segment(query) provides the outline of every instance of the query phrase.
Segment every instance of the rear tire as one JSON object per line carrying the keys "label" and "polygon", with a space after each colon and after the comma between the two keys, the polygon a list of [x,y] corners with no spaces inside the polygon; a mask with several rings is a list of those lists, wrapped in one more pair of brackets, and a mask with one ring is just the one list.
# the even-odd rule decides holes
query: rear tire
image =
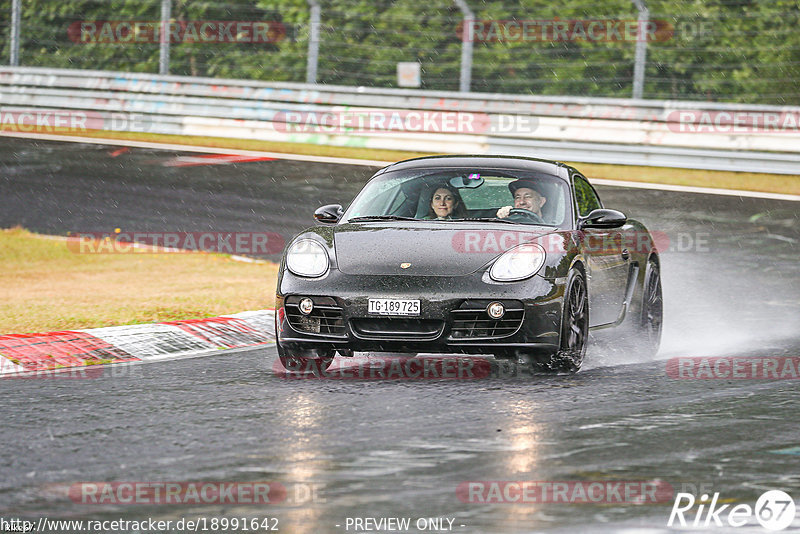
{"label": "rear tire", "polygon": [[636,329],[636,343],[638,351],[651,360],[658,351],[660,345],[663,323],[663,301],[660,271],[658,264],[655,260],[651,259],[648,263],[643,286],[642,311]]}

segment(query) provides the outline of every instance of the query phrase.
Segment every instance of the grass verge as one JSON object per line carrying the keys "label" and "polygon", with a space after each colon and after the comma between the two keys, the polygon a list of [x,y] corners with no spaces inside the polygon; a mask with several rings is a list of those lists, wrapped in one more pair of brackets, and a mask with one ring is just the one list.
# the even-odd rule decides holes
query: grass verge
{"label": "grass verge", "polygon": [[41,332],[200,318],[273,307],[278,265],[272,263],[242,263],[222,254],[192,253],[79,254],[69,251],[65,240],[48,238],[17,228],[0,230],[0,271],[5,274],[0,279],[0,334]]}
{"label": "grass verge", "polygon": [[[576,163],[566,162],[579,169],[590,178],[704,187],[800,195],[800,175],[782,175],[758,173],[698,170],[655,167]],[[192,136],[172,135],[131,132],[87,131],[79,135],[85,137],[141,141],[160,143],[285,153],[385,161],[393,161],[434,154],[419,152],[369,149],[356,147],[343,147],[298,143]]]}

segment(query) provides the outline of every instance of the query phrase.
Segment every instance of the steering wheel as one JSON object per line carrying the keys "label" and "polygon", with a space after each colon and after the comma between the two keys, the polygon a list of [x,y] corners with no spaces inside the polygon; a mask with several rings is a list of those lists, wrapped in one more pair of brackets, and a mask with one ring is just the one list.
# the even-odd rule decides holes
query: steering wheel
{"label": "steering wheel", "polygon": [[538,215],[532,211],[520,208],[514,208],[509,211],[508,218],[514,217],[524,219],[529,219],[535,223],[544,224],[543,219]]}

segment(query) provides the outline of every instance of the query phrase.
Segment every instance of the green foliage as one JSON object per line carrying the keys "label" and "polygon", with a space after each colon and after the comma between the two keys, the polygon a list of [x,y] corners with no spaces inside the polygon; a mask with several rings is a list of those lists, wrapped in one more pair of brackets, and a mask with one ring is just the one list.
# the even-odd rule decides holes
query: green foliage
{"label": "green foliage", "polygon": [[[645,98],[713,100],[779,104],[800,104],[800,32],[796,31],[800,17],[797,0],[647,0],[651,19],[675,31],[647,44]],[[423,89],[458,90],[462,43],[459,31],[463,16],[453,0],[321,0],[322,19],[318,82],[327,84],[396,87],[396,63],[415,60],[421,64]],[[558,95],[626,97],[631,96],[635,47],[634,41],[526,39],[490,40],[474,43],[472,91]],[[282,81],[305,81],[309,28],[309,8],[306,0],[173,0],[172,15],[174,21],[276,21],[287,30],[282,39],[273,43],[226,43],[182,42],[171,44],[170,73],[185,75]],[[82,21],[159,21],[161,0],[27,0],[23,1],[21,65],[145,72],[158,72],[159,43],[77,43],[69,39],[68,27]],[[637,20],[637,12],[631,0],[553,2],[541,0],[467,0],[479,21]],[[8,58],[8,17],[0,17],[0,35],[4,57]],[[10,14],[10,0],[0,0],[0,13]]]}

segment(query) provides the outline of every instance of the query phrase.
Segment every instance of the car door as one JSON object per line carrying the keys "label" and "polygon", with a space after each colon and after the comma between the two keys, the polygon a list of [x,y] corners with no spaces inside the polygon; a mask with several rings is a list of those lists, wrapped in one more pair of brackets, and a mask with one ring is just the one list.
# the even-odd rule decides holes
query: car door
{"label": "car door", "polygon": [[[622,235],[623,230],[619,228],[609,229],[587,228],[578,234],[587,263],[587,279],[590,313],[590,326],[598,326],[615,322],[621,313],[626,291],[629,269],[629,252],[625,250]],[[576,173],[572,176],[578,215],[583,218],[592,211],[603,207],[598,195],[594,189],[584,177]]]}

